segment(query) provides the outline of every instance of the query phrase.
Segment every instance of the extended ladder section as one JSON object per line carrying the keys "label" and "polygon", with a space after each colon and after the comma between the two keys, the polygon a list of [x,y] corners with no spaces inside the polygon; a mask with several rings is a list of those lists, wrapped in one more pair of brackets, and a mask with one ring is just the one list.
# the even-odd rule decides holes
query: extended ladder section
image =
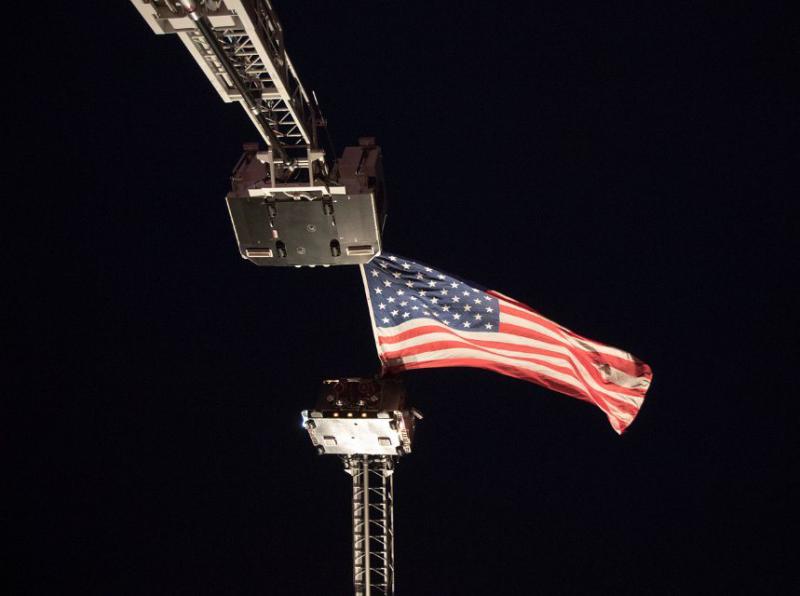
{"label": "extended ladder section", "polygon": [[303,87],[284,47],[282,29],[269,0],[240,0],[179,2],[175,0],[133,0],[134,5],[156,34],[176,34],[224,101],[240,103],[255,126],[280,162],[296,160],[313,161],[322,159],[325,154],[318,149],[318,129],[323,123],[319,110]]}
{"label": "extended ladder section", "polygon": [[231,177],[231,189],[226,199],[241,256],[256,264],[268,266],[322,266],[366,263],[381,252],[381,235],[386,213],[381,150],[372,137],[361,138],[357,147],[347,147],[336,162],[322,148],[318,134],[325,123],[313,94],[307,94],[285,50],[282,27],[269,0],[130,0],[155,33],[177,35],[224,101],[240,103],[268,147],[262,151],[256,143],[247,143]]}
{"label": "extended ladder section", "polygon": [[394,539],[393,516],[393,478],[395,458],[390,456],[354,455],[343,457],[345,469],[352,477],[353,488],[352,499],[353,541],[353,576],[355,596],[369,596],[373,594],[394,594]]}
{"label": "extended ladder section", "polygon": [[401,381],[396,378],[373,379],[349,378],[328,380],[323,383],[321,394],[314,409],[302,412],[303,423],[318,453],[336,455],[342,458],[345,470],[352,478],[353,582],[356,596],[394,595],[395,567],[393,509],[393,475],[400,456],[410,453],[416,421],[422,417],[416,410],[406,408],[406,395]]}

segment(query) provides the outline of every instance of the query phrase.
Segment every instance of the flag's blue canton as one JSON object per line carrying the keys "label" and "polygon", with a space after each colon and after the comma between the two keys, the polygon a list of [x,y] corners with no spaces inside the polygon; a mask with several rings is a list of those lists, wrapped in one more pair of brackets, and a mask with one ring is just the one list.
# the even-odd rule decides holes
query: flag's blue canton
{"label": "flag's blue canton", "polygon": [[364,266],[376,327],[390,327],[415,319],[426,318],[438,321],[455,329],[477,332],[497,332],[499,325],[499,307],[498,300],[479,289],[471,286],[459,279],[407,259],[383,253]]}

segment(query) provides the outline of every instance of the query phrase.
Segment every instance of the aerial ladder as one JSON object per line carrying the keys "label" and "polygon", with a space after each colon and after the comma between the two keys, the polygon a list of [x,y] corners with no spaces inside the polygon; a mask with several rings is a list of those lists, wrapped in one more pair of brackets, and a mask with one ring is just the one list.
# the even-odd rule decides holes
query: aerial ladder
{"label": "aerial ladder", "polygon": [[285,49],[283,29],[269,0],[130,0],[156,34],[176,34],[221,97],[227,103],[239,102],[267,146],[245,142],[243,153],[234,168],[226,201],[241,256],[260,266],[311,266],[350,265],[366,263],[381,251],[381,234],[386,215],[386,197],[380,148],[372,137],[361,137],[357,146],[346,147],[337,160],[320,140],[327,126],[314,94],[306,92]]}
{"label": "aerial ladder", "polygon": [[400,458],[411,453],[417,420],[423,419],[421,413],[407,405],[407,396],[403,383],[398,377],[370,378],[355,377],[324,380],[315,407],[301,412],[303,424],[318,454],[339,456],[352,482],[352,542],[353,582],[355,596],[393,595],[395,590],[394,474]]}
{"label": "aerial ladder", "polygon": [[[176,34],[225,103],[239,102],[267,146],[247,142],[231,177],[231,187],[226,200],[241,256],[260,266],[320,266],[365,264],[382,251],[381,235],[386,215],[386,197],[381,152],[373,137],[361,137],[357,146],[346,147],[337,160],[332,157],[333,147],[324,148],[320,138],[327,126],[314,94],[307,94],[284,47],[283,31],[269,0],[130,0],[156,34]],[[400,379],[357,377],[325,380],[315,408],[302,411],[303,425],[319,455],[338,455],[352,481],[353,581],[355,596],[394,595],[395,583],[393,492],[395,467],[401,456],[409,454],[419,412],[406,406],[406,394]]]}

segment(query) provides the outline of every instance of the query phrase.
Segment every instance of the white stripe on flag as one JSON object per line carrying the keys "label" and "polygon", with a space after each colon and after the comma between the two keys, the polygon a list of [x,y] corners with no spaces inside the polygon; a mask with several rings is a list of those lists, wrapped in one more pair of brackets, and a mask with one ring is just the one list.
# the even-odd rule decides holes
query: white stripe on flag
{"label": "white stripe on flag", "polygon": [[[593,389],[616,399],[620,399],[638,408],[643,399],[641,396],[624,394],[603,387],[594,380],[589,372],[570,350],[561,344],[540,341],[506,333],[466,332],[455,330],[435,320],[426,321],[422,318],[389,328],[376,328],[379,335],[385,338],[390,338],[400,333],[429,325],[433,325],[455,331],[457,335],[448,334],[448,341],[463,339],[470,340],[498,341],[540,348],[566,356],[575,371],[574,377],[583,384],[581,388],[585,391],[585,386],[589,386]],[[414,338],[389,344],[378,344],[379,355],[386,351],[393,351],[401,349],[398,345],[419,346],[436,340],[428,339],[428,333]],[[530,327],[530,322],[516,317],[510,317],[516,325]],[[501,323],[506,315],[501,314]]]}
{"label": "white stripe on flag", "polygon": [[[467,359],[486,360],[528,370],[546,377],[565,383],[578,389],[585,394],[585,385],[570,375],[563,374],[543,366],[507,357],[487,353],[469,348],[452,348],[448,349],[431,351],[416,355],[406,355],[402,357],[403,364],[420,363],[452,359]],[[604,400],[604,402],[614,415],[622,419],[629,420],[634,416],[619,409],[612,401]],[[637,408],[639,404],[630,404]],[[614,398],[613,394],[608,396]],[[627,398],[631,396],[621,396]]]}

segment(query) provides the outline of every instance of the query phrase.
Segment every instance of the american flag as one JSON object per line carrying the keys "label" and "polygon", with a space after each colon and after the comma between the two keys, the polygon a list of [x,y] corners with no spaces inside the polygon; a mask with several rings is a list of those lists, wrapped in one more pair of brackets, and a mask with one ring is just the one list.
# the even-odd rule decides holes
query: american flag
{"label": "american flag", "polygon": [[544,317],[529,307],[497,292],[481,288],[469,282],[403,257],[384,253],[361,267],[379,357],[386,373],[422,368],[468,366],[488,369],[510,376],[533,382],[555,391],[593,403],[606,414],[614,430],[621,434],[635,418],[651,382],[652,374],[650,367],[627,352],[584,338]]}

